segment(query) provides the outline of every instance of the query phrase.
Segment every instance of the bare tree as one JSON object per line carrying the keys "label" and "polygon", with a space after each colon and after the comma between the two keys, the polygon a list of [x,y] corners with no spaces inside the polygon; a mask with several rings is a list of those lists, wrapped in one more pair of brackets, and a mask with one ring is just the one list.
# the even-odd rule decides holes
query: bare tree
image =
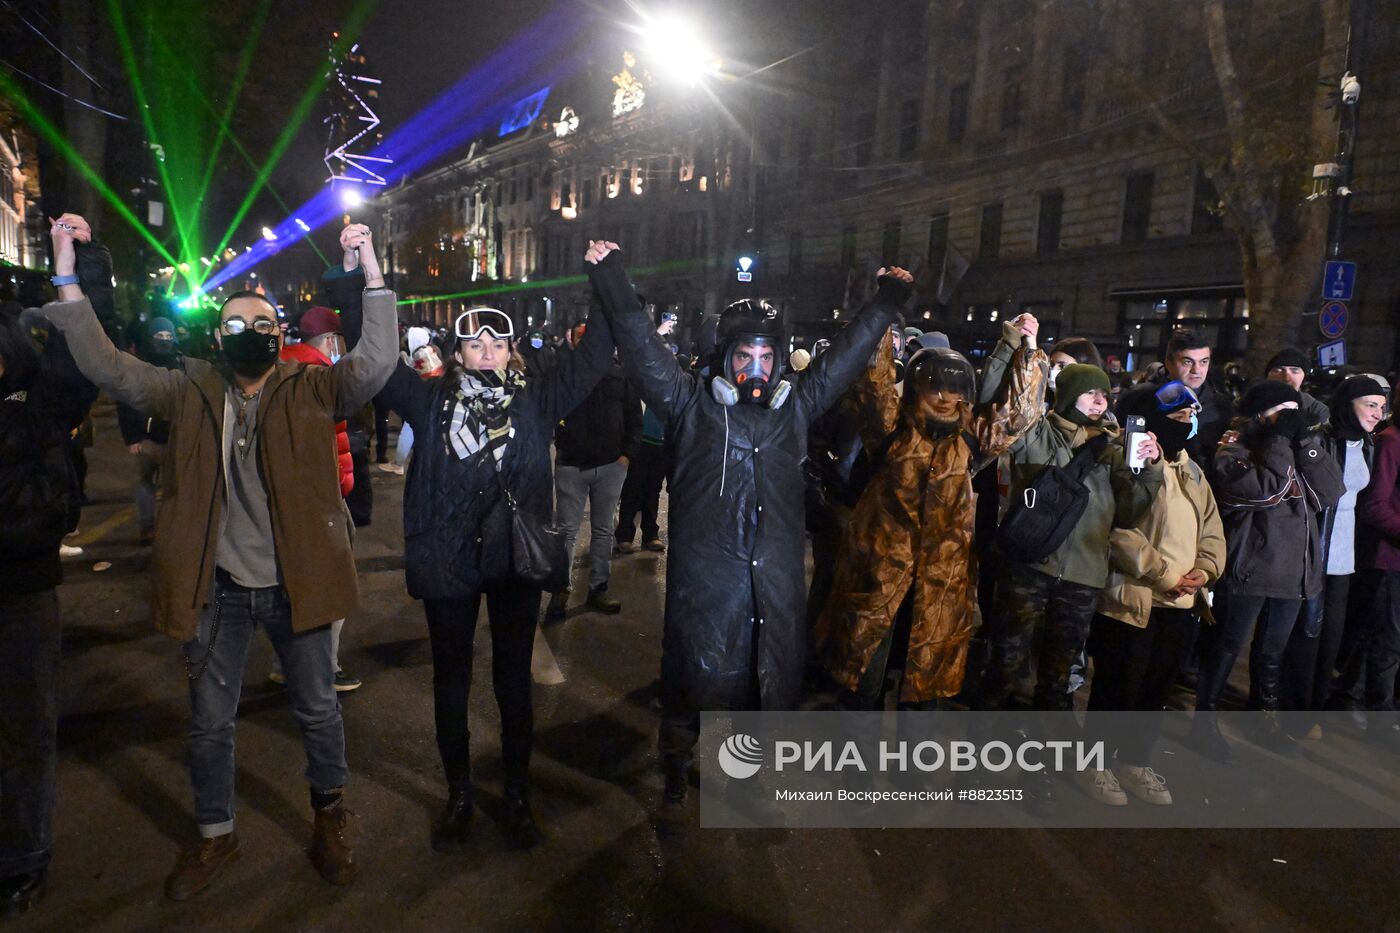
{"label": "bare tree", "polygon": [[[1332,162],[1337,147],[1337,115],[1325,105],[1325,87],[1336,89],[1343,74],[1351,0],[1322,0],[1290,5],[1288,19],[1269,21],[1280,8],[1275,2],[1232,6],[1224,0],[1197,0],[1193,5],[1171,3],[1173,14],[1181,13],[1186,33],[1198,35],[1205,44],[1219,99],[1211,104],[1203,133],[1200,106],[1173,103],[1121,56],[1110,56],[1110,72],[1137,96],[1166,137],[1197,161],[1219,195],[1219,207],[1238,242],[1251,323],[1245,362],[1248,371],[1261,373],[1269,357],[1280,348],[1299,343],[1302,314],[1316,291],[1327,244],[1329,200],[1307,201],[1313,164]],[[1101,0],[1099,17],[1123,16],[1144,6]],[[1199,15],[1199,30],[1187,28],[1186,12]],[[1101,20],[1099,34],[1111,34]]]}

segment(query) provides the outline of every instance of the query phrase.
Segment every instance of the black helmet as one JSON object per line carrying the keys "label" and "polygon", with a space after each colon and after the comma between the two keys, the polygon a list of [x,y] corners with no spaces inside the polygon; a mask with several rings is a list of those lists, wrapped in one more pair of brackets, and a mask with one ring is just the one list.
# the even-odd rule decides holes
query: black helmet
{"label": "black helmet", "polygon": [[720,315],[717,333],[717,344],[722,347],[741,336],[767,336],[779,342],[784,342],[785,335],[782,318],[778,309],[763,299],[743,299],[728,305]]}
{"label": "black helmet", "polygon": [[925,392],[950,391],[959,393],[970,403],[975,402],[976,382],[975,371],[970,363],[961,353],[947,348],[934,347],[919,350],[909,359],[905,370],[903,399],[905,404],[914,405],[918,396]]}

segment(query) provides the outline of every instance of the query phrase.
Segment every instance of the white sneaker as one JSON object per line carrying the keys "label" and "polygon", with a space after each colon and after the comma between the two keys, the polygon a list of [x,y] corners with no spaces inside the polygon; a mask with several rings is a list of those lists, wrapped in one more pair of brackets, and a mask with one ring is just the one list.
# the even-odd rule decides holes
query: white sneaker
{"label": "white sneaker", "polygon": [[1106,770],[1085,770],[1075,772],[1075,780],[1086,794],[1097,802],[1110,806],[1124,806],[1128,804],[1127,796],[1112,771]]}
{"label": "white sneaker", "polygon": [[76,558],[82,556],[84,552],[83,548],[75,546],[65,545],[60,545],[59,552],[61,558],[68,559]]}
{"label": "white sneaker", "polygon": [[377,466],[382,471],[398,475],[403,475],[405,471],[404,466],[396,463],[382,463]]}
{"label": "white sneaker", "polygon": [[1121,782],[1120,786],[1135,797],[1149,804],[1156,805],[1172,805],[1172,798],[1163,778],[1150,767],[1142,767],[1119,764],[1117,768],[1117,776]]}

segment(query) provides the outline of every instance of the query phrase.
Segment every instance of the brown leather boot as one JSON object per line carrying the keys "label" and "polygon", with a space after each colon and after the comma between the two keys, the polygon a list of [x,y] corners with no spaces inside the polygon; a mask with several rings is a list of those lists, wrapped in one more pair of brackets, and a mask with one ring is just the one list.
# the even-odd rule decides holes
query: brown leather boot
{"label": "brown leather boot", "polygon": [[358,874],[358,863],[355,858],[352,840],[357,833],[359,825],[359,818],[341,804],[331,809],[314,811],[314,834],[308,853],[310,859],[324,880],[333,885],[349,885]]}
{"label": "brown leather boot", "polygon": [[177,901],[184,901],[199,893],[212,884],[223,871],[225,867],[240,855],[239,842],[233,832],[218,836],[202,839],[198,847],[182,851],[173,870],[166,880],[165,891],[168,898]]}

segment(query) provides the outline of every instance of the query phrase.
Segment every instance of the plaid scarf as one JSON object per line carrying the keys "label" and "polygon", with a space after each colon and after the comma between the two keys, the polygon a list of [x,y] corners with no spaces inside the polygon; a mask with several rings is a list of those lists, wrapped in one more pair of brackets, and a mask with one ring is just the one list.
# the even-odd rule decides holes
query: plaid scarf
{"label": "plaid scarf", "polygon": [[515,433],[508,410],[515,392],[524,385],[524,374],[513,370],[502,371],[464,370],[457,389],[453,396],[453,408],[447,439],[457,457],[464,460],[484,450],[494,459],[496,469],[500,471],[506,446]]}

